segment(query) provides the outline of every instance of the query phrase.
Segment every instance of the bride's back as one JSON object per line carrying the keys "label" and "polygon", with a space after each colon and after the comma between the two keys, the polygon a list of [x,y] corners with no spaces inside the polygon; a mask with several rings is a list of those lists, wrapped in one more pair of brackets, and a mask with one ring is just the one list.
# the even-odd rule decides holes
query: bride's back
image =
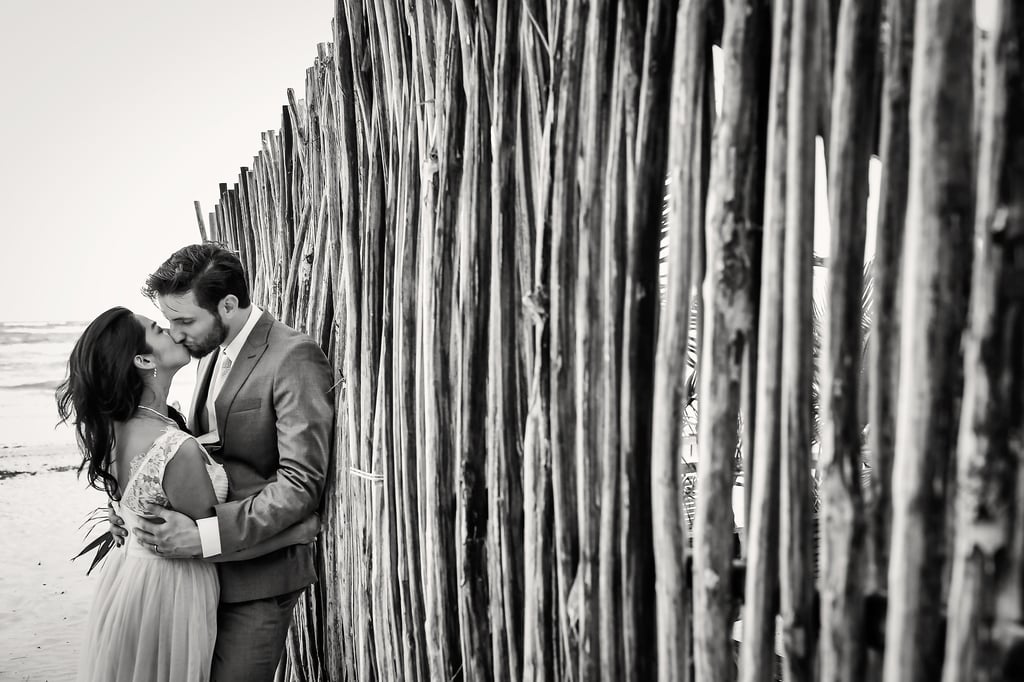
{"label": "bride's back", "polygon": [[117,478],[119,490],[122,496],[131,476],[131,464],[133,460],[149,451],[159,436],[168,429],[168,425],[141,417],[136,417],[124,422],[115,422],[115,444],[113,457],[115,477]]}

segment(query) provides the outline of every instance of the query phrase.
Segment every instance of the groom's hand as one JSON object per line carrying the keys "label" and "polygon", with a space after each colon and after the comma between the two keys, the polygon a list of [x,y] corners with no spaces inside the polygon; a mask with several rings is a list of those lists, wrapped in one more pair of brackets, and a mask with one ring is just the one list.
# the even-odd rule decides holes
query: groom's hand
{"label": "groom's hand", "polygon": [[198,528],[193,520],[183,514],[154,505],[146,505],[146,516],[140,517],[139,524],[134,531],[138,542],[161,556],[172,558],[192,558],[201,556],[202,550]]}

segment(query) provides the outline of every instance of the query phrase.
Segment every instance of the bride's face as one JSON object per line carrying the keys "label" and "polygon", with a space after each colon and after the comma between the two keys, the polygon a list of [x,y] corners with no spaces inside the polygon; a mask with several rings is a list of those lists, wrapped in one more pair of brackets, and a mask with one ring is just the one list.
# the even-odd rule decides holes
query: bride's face
{"label": "bride's face", "polygon": [[152,350],[152,356],[158,370],[167,373],[173,373],[190,362],[190,356],[188,350],[184,345],[175,342],[167,330],[161,327],[154,321],[142,315],[135,315],[136,319],[145,330],[147,344]]}

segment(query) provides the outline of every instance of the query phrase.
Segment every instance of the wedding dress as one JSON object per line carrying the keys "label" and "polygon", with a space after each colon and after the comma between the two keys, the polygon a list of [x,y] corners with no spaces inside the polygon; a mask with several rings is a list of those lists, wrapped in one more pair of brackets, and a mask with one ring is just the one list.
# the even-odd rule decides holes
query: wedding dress
{"label": "wedding dress", "polygon": [[[103,566],[90,612],[78,680],[85,682],[206,682],[209,678],[216,633],[219,586],[215,565],[198,560],[164,558],[138,543],[132,531],[148,503],[169,506],[162,484],[165,468],[181,447],[191,436],[173,427],[161,433],[146,452],[133,458],[130,468],[130,478],[123,492],[119,512],[130,534],[123,546],[110,552]],[[224,469],[207,456],[206,467],[219,503],[227,498],[228,480]]]}

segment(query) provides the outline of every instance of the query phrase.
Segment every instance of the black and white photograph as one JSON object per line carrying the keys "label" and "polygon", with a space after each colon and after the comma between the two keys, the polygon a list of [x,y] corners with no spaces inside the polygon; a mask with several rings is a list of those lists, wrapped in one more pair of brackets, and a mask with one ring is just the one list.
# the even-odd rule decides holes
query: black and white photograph
{"label": "black and white photograph", "polygon": [[0,103],[7,132],[0,181],[0,681],[101,682],[937,682],[1024,680],[1024,5],[1014,0],[183,0],[177,3],[44,0],[0,3]]}

